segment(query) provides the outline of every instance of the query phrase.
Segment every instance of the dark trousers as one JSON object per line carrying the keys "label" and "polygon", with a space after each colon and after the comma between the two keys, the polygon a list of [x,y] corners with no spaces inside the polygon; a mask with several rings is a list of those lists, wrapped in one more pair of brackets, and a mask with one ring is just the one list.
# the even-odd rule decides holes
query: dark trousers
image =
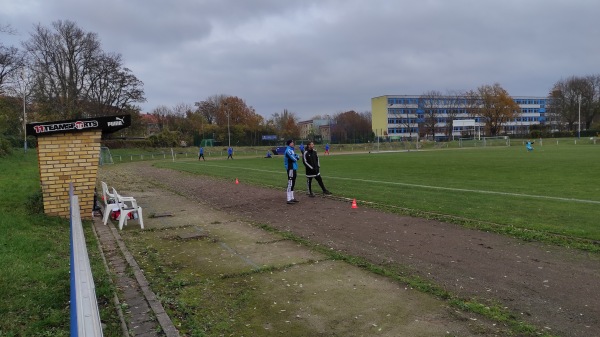
{"label": "dark trousers", "polygon": [[[313,178],[318,182],[318,183],[324,193],[326,190],[323,181],[320,175],[318,175]],[[307,177],[307,186],[309,194],[312,194],[312,181],[313,177]]]}

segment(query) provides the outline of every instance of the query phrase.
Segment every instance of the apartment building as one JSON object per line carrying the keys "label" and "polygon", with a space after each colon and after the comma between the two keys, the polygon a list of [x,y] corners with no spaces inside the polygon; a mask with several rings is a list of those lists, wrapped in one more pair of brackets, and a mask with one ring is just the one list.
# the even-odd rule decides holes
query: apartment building
{"label": "apartment building", "polygon": [[[482,119],[467,112],[469,102],[466,97],[442,96],[433,98],[417,95],[386,95],[372,98],[371,104],[372,118],[372,129],[376,136],[392,140],[399,139],[408,139],[423,138],[439,140],[454,139],[462,137],[472,137],[483,136],[485,124]],[[502,135],[523,135],[528,133],[531,126],[543,124],[547,121],[546,108],[548,97],[537,97],[519,96],[512,99],[521,107],[518,115],[512,120],[504,122]],[[431,132],[432,127],[424,127],[426,122],[430,125],[435,124],[434,128],[435,132]]]}

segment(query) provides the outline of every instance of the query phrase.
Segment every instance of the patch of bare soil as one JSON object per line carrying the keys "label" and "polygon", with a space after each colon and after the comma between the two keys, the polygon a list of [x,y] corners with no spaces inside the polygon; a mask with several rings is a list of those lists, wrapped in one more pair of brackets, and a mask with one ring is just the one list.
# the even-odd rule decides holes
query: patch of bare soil
{"label": "patch of bare soil", "polygon": [[[152,167],[148,164],[139,164],[136,170],[147,179],[154,180],[183,195],[253,222],[264,223],[283,231],[289,231],[297,235],[352,255],[363,257],[376,264],[395,264],[412,269],[419,275],[462,297],[496,301],[524,320],[554,335],[563,336],[600,336],[600,294],[595,287],[600,283],[600,256],[570,249],[523,241],[496,234],[462,228],[454,224],[397,215],[362,207],[352,209],[350,203],[323,197],[310,198],[298,192],[295,197],[301,202],[291,205],[286,204],[285,191],[257,187],[210,179]],[[281,182],[284,187],[286,177],[282,171]]]}

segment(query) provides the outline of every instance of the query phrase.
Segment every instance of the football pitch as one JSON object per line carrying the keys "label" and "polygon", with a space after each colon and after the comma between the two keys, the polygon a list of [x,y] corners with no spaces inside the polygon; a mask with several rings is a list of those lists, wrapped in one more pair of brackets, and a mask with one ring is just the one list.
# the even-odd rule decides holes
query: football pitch
{"label": "football pitch", "polygon": [[[515,228],[562,235],[574,238],[600,240],[599,212],[600,206],[600,145],[538,145],[533,152],[527,152],[523,146],[497,147],[400,152],[320,155],[321,173],[327,188],[333,192],[334,196],[357,200],[360,206],[369,205],[407,214],[440,219],[465,224],[472,222],[483,223],[499,228]],[[272,159],[258,158],[237,158],[233,160],[209,160],[205,162],[189,159],[159,162],[155,165],[189,172],[195,174],[212,176],[242,183],[282,189],[283,200],[286,177],[281,155]],[[303,166],[300,162],[296,184],[297,196],[302,197],[306,190]],[[320,189],[313,181],[313,188]]]}

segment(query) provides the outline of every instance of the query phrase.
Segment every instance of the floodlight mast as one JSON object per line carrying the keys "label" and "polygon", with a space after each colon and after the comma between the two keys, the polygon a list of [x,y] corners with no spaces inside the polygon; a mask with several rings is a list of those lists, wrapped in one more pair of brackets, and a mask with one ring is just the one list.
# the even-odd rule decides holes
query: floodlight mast
{"label": "floodlight mast", "polygon": [[22,69],[21,74],[22,85],[23,95],[23,122],[24,142],[24,152],[27,152],[27,142],[26,125],[27,121],[26,118],[26,99],[25,78],[25,71],[26,70]]}
{"label": "floodlight mast", "polygon": [[224,102],[225,109],[227,114],[227,121],[228,139],[228,148],[232,147],[231,146],[230,128],[230,112],[228,107],[228,103],[226,102]]}
{"label": "floodlight mast", "polygon": [[581,125],[581,94],[579,94],[578,97],[578,139],[580,139]]}

